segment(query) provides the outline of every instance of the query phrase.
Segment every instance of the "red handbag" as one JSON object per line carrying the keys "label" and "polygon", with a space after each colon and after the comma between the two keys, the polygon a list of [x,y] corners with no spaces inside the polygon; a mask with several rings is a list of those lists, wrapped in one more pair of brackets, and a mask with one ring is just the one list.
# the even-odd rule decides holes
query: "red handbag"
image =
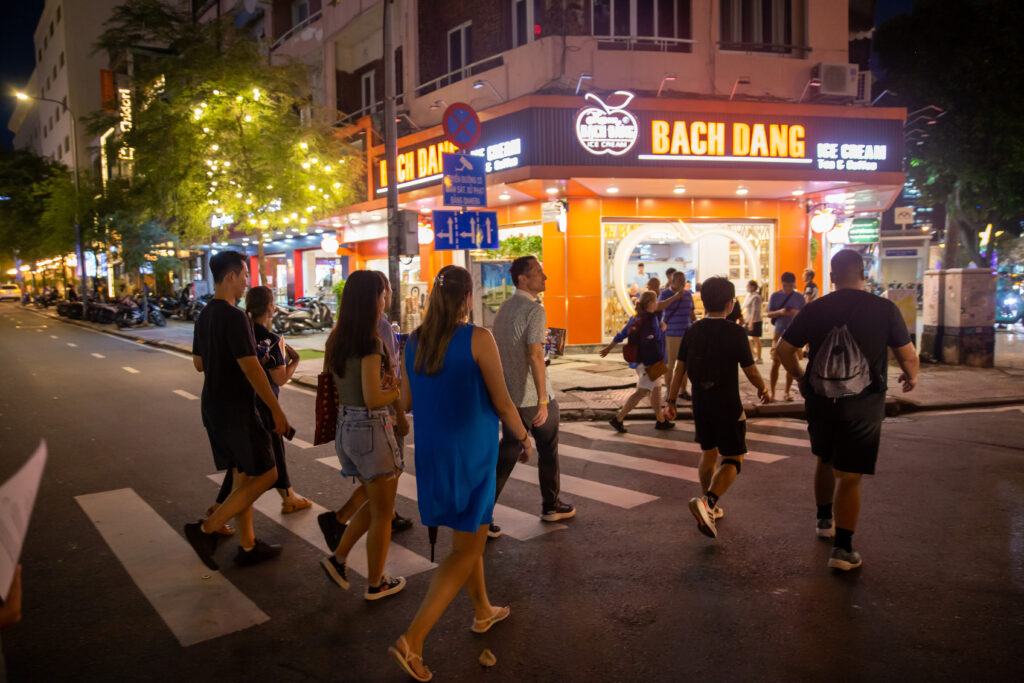
{"label": "red handbag", "polygon": [[318,375],[318,380],[315,407],[315,425],[314,446],[332,442],[335,438],[339,402],[337,390],[332,372],[328,371],[325,358],[324,371]]}

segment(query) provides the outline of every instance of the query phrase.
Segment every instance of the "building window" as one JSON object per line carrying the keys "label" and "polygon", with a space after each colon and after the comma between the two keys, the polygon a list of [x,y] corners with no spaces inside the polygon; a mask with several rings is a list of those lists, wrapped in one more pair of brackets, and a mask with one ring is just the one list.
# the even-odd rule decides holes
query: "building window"
{"label": "building window", "polygon": [[40,63],[42,60],[42,50],[38,48],[37,49],[37,63]]}
{"label": "building window", "polygon": [[61,68],[64,66],[65,61],[64,52],[62,51],[59,56],[59,64]]}
{"label": "building window", "polygon": [[54,31],[54,22],[51,21],[49,25],[49,36],[53,37]]}
{"label": "building window", "polygon": [[292,23],[293,27],[297,26],[308,20],[310,15],[310,5],[309,0],[294,0],[291,5]]}
{"label": "building window", "polygon": [[600,40],[599,47],[603,49],[633,49],[690,52],[690,41],[692,37],[690,0],[593,0],[591,33]]}
{"label": "building window", "polygon": [[541,21],[543,20],[544,12],[543,0],[512,0],[512,47],[519,47],[540,37],[542,33]]}
{"label": "building window", "polygon": [[43,49],[46,50],[48,47],[48,39],[45,35],[44,38],[44,45]]}
{"label": "building window", "polygon": [[361,75],[361,106],[363,113],[371,113],[376,111],[375,82],[375,74],[372,69]]}
{"label": "building window", "polygon": [[59,23],[61,19],[61,6],[56,7],[56,21]]}
{"label": "building window", "polygon": [[58,107],[55,112],[55,120],[59,122],[61,108]]}
{"label": "building window", "polygon": [[720,45],[721,49],[756,52],[791,53],[793,49],[793,0],[720,0]]}
{"label": "building window", "polygon": [[398,46],[395,50],[394,60],[395,74],[395,90],[396,98],[401,102],[404,92],[404,67],[403,60],[404,58],[402,46]]}
{"label": "building window", "polygon": [[[461,69],[471,63],[471,22],[466,22],[448,32],[448,72],[452,73]],[[460,77],[469,76],[468,71]]]}
{"label": "building window", "polygon": [[69,137],[65,135],[64,142],[64,152],[66,153],[70,150]]}
{"label": "building window", "polygon": [[52,76],[55,81],[57,74],[57,67],[55,64],[52,69]]}
{"label": "building window", "polygon": [[48,90],[50,87],[50,78],[48,75],[47,78],[45,88]]}

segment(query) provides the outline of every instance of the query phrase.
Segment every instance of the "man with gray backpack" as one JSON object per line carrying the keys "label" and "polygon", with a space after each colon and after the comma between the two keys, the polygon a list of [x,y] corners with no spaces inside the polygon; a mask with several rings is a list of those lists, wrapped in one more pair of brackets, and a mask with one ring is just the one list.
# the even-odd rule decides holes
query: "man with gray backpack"
{"label": "man with gray backpack", "polygon": [[[859,512],[861,479],[864,474],[874,474],[885,407],[887,380],[888,348],[892,348],[903,373],[899,377],[904,393],[913,390],[918,378],[919,360],[900,312],[892,302],[864,291],[864,261],[858,252],[845,248],[831,259],[831,279],[837,290],[812,302],[798,314],[783,335],[777,350],[782,365],[797,379],[803,395],[812,451],[818,458],[814,484],[817,507],[817,537],[834,539],[828,567],[847,571],[862,565],[861,555],[851,548]],[[809,343],[807,371],[800,367],[798,350]]]}

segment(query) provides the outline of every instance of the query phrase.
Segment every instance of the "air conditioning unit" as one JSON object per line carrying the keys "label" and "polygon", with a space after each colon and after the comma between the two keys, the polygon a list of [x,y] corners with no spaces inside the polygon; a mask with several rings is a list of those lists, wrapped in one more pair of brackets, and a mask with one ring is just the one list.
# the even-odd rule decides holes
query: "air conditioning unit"
{"label": "air conditioning unit", "polygon": [[869,71],[860,71],[857,77],[857,93],[854,99],[854,104],[870,105],[872,100],[872,73]]}
{"label": "air conditioning unit", "polygon": [[823,96],[838,97],[849,97],[853,98],[857,96],[858,76],[858,65],[845,64],[819,63],[811,69],[811,78],[821,83],[816,89],[816,93]]}

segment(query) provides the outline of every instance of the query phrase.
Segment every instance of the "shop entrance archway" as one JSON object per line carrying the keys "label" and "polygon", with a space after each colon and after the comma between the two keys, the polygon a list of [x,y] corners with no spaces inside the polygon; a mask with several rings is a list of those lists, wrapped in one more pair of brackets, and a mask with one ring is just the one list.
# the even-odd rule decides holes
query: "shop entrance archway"
{"label": "shop entrance archway", "polygon": [[613,261],[613,280],[614,288],[624,311],[633,311],[627,287],[626,270],[629,259],[635,249],[648,238],[667,232],[674,232],[683,243],[690,244],[709,236],[718,236],[727,238],[736,242],[743,254],[745,262],[740,266],[745,272],[744,280],[757,279],[758,253],[747,237],[725,227],[713,226],[697,232],[682,220],[672,222],[643,224],[628,233],[617,245]]}

